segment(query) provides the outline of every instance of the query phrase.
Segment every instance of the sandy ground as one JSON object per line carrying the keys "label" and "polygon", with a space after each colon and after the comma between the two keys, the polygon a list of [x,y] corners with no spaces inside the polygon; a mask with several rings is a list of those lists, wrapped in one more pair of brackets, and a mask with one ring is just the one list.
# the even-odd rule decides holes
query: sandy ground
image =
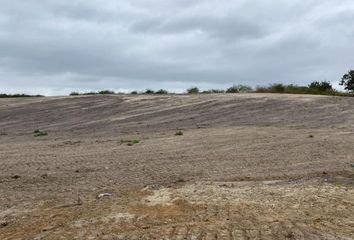
{"label": "sandy ground", "polygon": [[[354,239],[354,98],[301,95],[257,94],[218,94],[214,95],[180,95],[150,96],[146,95],[63,97],[16,99],[0,99],[0,239]],[[32,132],[36,129],[47,130],[48,136],[34,137]],[[176,129],[182,129],[184,136],[175,136]],[[137,144],[128,144],[132,140],[140,140]],[[98,197],[103,193],[109,193],[109,196]]]}

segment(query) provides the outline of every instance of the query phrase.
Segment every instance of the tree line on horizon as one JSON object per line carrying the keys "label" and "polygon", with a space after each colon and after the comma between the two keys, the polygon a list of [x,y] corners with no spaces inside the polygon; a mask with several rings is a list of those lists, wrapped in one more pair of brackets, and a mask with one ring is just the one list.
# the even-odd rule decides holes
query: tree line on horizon
{"label": "tree line on horizon", "polygon": [[[239,84],[240,85],[234,85],[226,89],[213,89],[201,91],[198,87],[192,87],[187,89],[185,93],[190,94],[201,94],[224,93],[278,93],[301,94],[333,95],[338,96],[354,96],[354,70],[349,70],[348,73],[344,74],[338,84],[345,87],[343,88],[348,92],[342,92],[337,90],[333,88],[332,84],[328,81],[312,81],[309,85],[305,86],[301,86],[292,84],[275,83],[268,86],[257,86],[256,88],[252,88],[251,86]],[[104,90],[95,92],[93,91],[83,93],[75,92],[70,93],[70,96],[89,95],[119,94],[126,94],[128,93],[117,93],[111,90]],[[133,91],[128,94],[176,94],[163,89],[155,91],[151,89],[147,89],[144,91]],[[0,98],[8,98],[31,97],[43,97],[43,95],[14,94],[13,94],[0,94]]]}
{"label": "tree line on horizon", "polygon": [[[344,89],[350,93],[341,92],[333,88],[332,84],[328,81],[312,81],[309,85],[305,86],[301,86],[292,84],[275,83],[268,86],[257,86],[255,89],[250,86],[241,84],[232,86],[226,89],[211,89],[202,91],[197,87],[192,87],[187,89],[185,93],[190,94],[200,94],[223,93],[278,93],[301,94],[329,95],[346,96],[353,96],[354,90],[354,70],[347,71],[346,75],[345,73],[338,84],[344,86]],[[160,89],[156,91],[151,89],[147,89],[144,91],[133,91],[128,94],[175,94],[164,89]],[[76,92],[72,92],[69,96],[88,95],[113,94],[118,94],[113,91],[109,90],[102,90],[104,91],[82,93]],[[127,94],[125,93],[117,93],[120,94]]]}
{"label": "tree line on horizon", "polygon": [[[278,83],[272,84],[266,87],[264,86],[257,86],[255,89],[250,86],[241,84],[232,86],[226,89],[211,89],[202,91],[196,86],[189,88],[184,92],[187,94],[201,94],[234,93],[282,93],[305,94],[334,94],[338,92],[332,86],[330,82],[326,81],[315,81],[307,86],[301,86],[290,84],[289,85]],[[108,95],[117,94],[130,94],[134,95],[141,94],[153,95],[172,94],[177,94],[164,89],[160,89],[156,91],[151,89],[147,89],[144,91],[132,91],[128,93],[121,92],[117,93],[111,90],[106,90],[95,92],[82,92],[84,93],[74,92],[70,93],[70,96],[91,95],[101,95],[110,94]]]}

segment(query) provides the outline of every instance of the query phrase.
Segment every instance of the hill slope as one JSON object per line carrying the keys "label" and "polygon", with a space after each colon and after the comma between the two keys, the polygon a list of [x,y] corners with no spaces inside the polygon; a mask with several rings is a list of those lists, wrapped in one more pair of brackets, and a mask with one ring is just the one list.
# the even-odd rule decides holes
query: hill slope
{"label": "hill slope", "polygon": [[[106,96],[58,97],[28,99],[0,99],[0,239],[33,238],[53,239],[63,237],[70,239],[74,237],[112,239],[246,239],[250,238],[279,239],[291,238],[296,239],[348,239],[353,236],[354,196],[354,169],[351,165],[354,157],[354,98],[299,95],[258,94],[220,94],[216,95]],[[33,132],[37,128],[48,132],[48,136],[34,137]],[[183,136],[175,136],[176,129],[182,129]],[[111,193],[108,197],[96,198],[101,193]],[[140,140],[135,145],[130,140]]]}

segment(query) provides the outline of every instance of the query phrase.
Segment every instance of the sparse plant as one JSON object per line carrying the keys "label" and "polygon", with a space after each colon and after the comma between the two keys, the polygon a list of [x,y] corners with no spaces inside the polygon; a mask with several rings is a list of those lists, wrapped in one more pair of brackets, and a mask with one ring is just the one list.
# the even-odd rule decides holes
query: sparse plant
{"label": "sparse plant", "polygon": [[78,92],[72,92],[71,91],[70,96],[77,96],[81,94]]}
{"label": "sparse plant", "polygon": [[311,138],[314,138],[314,135],[311,134],[307,137]]}
{"label": "sparse plant", "polygon": [[181,130],[177,130],[175,134],[177,136],[182,136],[183,135],[183,131]]}
{"label": "sparse plant", "polygon": [[150,89],[146,89],[144,93],[147,94],[154,94],[154,91]]}
{"label": "sparse plant", "polygon": [[38,129],[37,129],[33,131],[34,136],[37,137],[46,136],[49,134],[45,131],[42,131]]}
{"label": "sparse plant", "polygon": [[187,93],[190,94],[198,94],[200,92],[198,87],[192,87],[188,89],[187,88]]}
{"label": "sparse plant", "polygon": [[130,141],[129,141],[127,145],[130,146],[132,146],[136,144],[140,143],[140,140],[135,139]]}
{"label": "sparse plant", "polygon": [[139,93],[137,91],[133,91],[129,94],[135,95]]}

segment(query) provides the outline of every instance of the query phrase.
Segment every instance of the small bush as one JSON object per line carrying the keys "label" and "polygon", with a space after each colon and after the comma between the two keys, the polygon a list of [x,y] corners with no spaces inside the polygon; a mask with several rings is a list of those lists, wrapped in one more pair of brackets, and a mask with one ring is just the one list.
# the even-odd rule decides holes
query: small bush
{"label": "small bush", "polygon": [[132,146],[136,144],[140,143],[140,140],[134,139],[135,140],[131,140],[130,143],[129,141],[127,145],[130,146]]}
{"label": "small bush", "polygon": [[239,91],[238,87],[234,85],[234,86],[229,87],[226,91],[226,93],[238,93]]}
{"label": "small bush", "polygon": [[276,84],[272,84],[270,87],[270,91],[274,93],[284,93],[286,88],[286,86],[282,84],[278,83],[274,83]]}
{"label": "small bush", "polygon": [[155,94],[168,94],[168,91],[163,89],[161,89],[157,91],[156,90]]}
{"label": "small bush", "polygon": [[45,97],[42,95],[35,95],[19,94],[0,94],[0,98],[15,98],[30,97]]}
{"label": "small bush", "polygon": [[148,94],[154,94],[154,91],[150,89],[145,89],[147,90],[143,93]]}
{"label": "small bush", "polygon": [[97,95],[97,92],[90,91],[92,92],[86,92],[79,95]]}
{"label": "small bush", "polygon": [[308,85],[309,92],[313,94],[326,94],[330,95],[333,94],[333,96],[336,92],[335,88],[334,90],[331,83],[327,81],[323,81],[319,82],[320,81],[314,81]]}
{"label": "small bush", "polygon": [[98,94],[115,94],[115,92],[110,90],[101,90],[103,91],[99,91]]}
{"label": "small bush", "polygon": [[200,92],[198,87],[192,87],[188,89],[187,88],[187,93],[190,94],[198,94]]}
{"label": "small bush", "polygon": [[78,92],[72,92],[71,91],[70,96],[77,96],[81,94]]}
{"label": "small bush", "polygon": [[307,137],[311,138],[314,138],[314,135],[311,134]]}
{"label": "small bush", "polygon": [[129,94],[135,95],[139,93],[137,91],[133,91]]}
{"label": "small bush", "polygon": [[247,92],[251,92],[253,91],[252,87],[248,86],[249,85],[245,85],[239,84],[241,85],[237,85],[238,91],[241,92],[245,93]]}
{"label": "small bush", "polygon": [[183,131],[181,130],[177,130],[175,134],[177,136],[182,136],[183,135]]}
{"label": "small bush", "polygon": [[49,134],[45,131],[42,131],[38,129],[36,129],[33,133],[35,137],[46,136]]}

